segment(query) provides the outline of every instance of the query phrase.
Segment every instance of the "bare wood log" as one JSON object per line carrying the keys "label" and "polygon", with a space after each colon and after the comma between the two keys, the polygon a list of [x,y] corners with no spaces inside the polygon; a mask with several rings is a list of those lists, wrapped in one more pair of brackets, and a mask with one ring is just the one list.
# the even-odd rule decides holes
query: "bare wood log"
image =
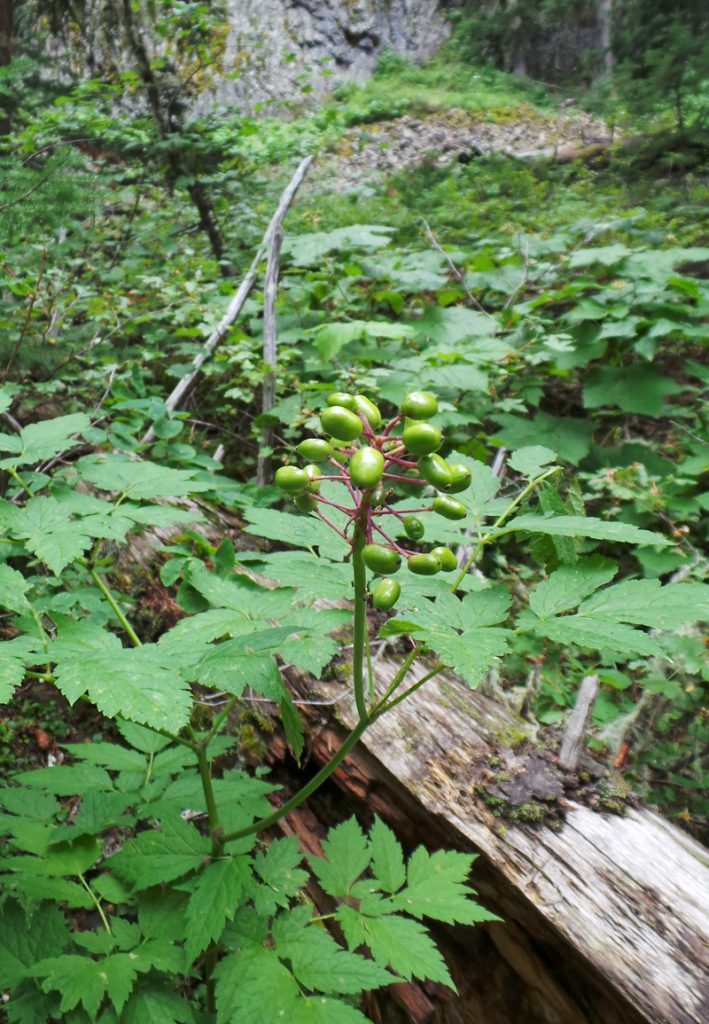
{"label": "bare wood log", "polygon": [[592,707],[599,690],[599,680],[597,675],[583,677],[576,703],[567,723],[562,742],[559,755],[559,765],[567,771],[573,772],[577,770],[580,757],[584,747],[584,741]]}
{"label": "bare wood log", "polygon": [[[264,290],[263,337],[263,356],[265,364],[270,367],[262,387],[262,415],[268,415],[275,404],[277,355],[277,329],[275,308],[279,269],[279,259],[283,236],[280,225],[274,231],[269,249]],[[257,462],[257,484],[262,487],[271,481],[271,454],[265,455],[260,450]],[[262,430],[262,448],[270,449],[273,442],[273,428],[267,425]]]}
{"label": "bare wood log", "polygon": [[[193,360],[193,369],[180,380],[166,400],[166,407],[170,412],[179,407],[182,400],[192,387],[200,372],[203,365],[211,356],[226,335],[227,331],[238,315],[255,282],[264,250],[269,246],[275,233],[279,228],[314,157],[309,156],[303,159],[281,196],[279,203],[248,271],[219,323],[206,340],[201,351]],[[141,443],[148,444],[156,437],[152,426],[142,438]]]}
{"label": "bare wood log", "polygon": [[[650,810],[629,808],[624,816],[601,814],[565,793],[536,801],[564,812],[556,828],[496,819],[488,803],[493,758],[501,761],[505,773],[529,774],[530,745],[524,743],[525,724],[509,711],[446,675],[426,685],[372,726],[353,755],[335,772],[335,781],[404,832],[408,821],[425,822],[425,832],[413,838],[440,841],[441,835],[482,852],[493,881],[480,885],[477,870],[474,880],[486,903],[507,919],[516,920],[540,947],[553,946],[575,960],[588,988],[579,1001],[550,974],[538,976],[545,991],[545,1013],[534,1020],[596,1024],[704,1024],[709,1015],[709,856],[703,847]],[[311,744],[314,760],[326,760],[337,746],[336,734],[319,726]],[[356,709],[346,700],[340,706],[337,717],[347,729],[356,722]],[[377,689],[387,686],[397,666],[381,661],[377,670]],[[328,684],[310,684],[310,696],[327,694]],[[561,1010],[564,1000],[571,1000],[575,1012]],[[553,759],[547,758],[552,782],[554,775]],[[411,681],[422,676],[424,669],[415,669]]]}

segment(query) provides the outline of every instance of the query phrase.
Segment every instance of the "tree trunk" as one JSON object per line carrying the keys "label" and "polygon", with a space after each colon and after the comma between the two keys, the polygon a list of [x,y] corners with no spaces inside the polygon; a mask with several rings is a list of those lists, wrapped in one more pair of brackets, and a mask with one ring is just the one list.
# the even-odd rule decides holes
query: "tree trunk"
{"label": "tree trunk", "polygon": [[[10,64],[12,57],[13,21],[13,0],[0,0],[0,68],[6,67]],[[12,100],[6,96],[0,105],[0,136],[7,136],[11,130]]]}
{"label": "tree trunk", "polygon": [[[149,55],[142,36],[142,28],[134,18],[131,0],[123,0],[123,12],[126,41],[144,86],[145,92],[156,127],[161,140],[172,142],[166,149],[167,175],[168,184],[174,183],[181,176],[192,178],[192,173],[185,163],[181,149],[180,126],[179,119],[173,116],[174,107],[163,94],[150,62]],[[187,187],[187,191],[199,215],[199,226],[206,233],[214,256],[218,263],[223,276],[231,276],[234,270],[226,261],[226,251],[221,231],[211,198],[203,184],[194,179]]]}
{"label": "tree trunk", "polygon": [[[482,853],[471,878],[483,904],[503,917],[503,924],[454,930],[450,956],[461,996],[448,1005],[437,999],[434,1013],[406,1018],[434,1024],[674,1024],[704,1024],[709,1017],[709,863],[706,849],[656,814],[629,802],[621,782],[585,757],[580,777],[562,771],[551,748],[559,744],[553,732],[532,737],[532,725],[446,674],[427,684],[373,725],[334,775],[365,819],[375,813],[388,821],[406,843],[455,847]],[[317,683],[297,675],[292,686],[303,699],[325,702],[302,706],[311,723],[310,759],[316,766],[330,758],[357,719],[348,686],[332,715],[333,682]],[[374,670],[380,693],[393,678],[397,665],[382,660]],[[331,796],[308,802],[319,818],[338,806]],[[424,673],[415,670],[411,682]]]}
{"label": "tree trunk", "polygon": [[598,19],[600,42],[603,64],[602,78],[612,90],[613,82],[614,56],[612,46],[612,32],[613,0],[599,0],[598,7]]}

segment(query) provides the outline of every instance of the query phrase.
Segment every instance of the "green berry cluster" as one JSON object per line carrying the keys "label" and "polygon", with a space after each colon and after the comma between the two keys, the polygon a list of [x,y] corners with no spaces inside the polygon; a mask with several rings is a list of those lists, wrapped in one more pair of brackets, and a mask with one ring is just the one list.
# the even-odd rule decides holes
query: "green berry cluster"
{"label": "green berry cluster", "polygon": [[[328,439],[310,436],[297,446],[298,453],[309,462],[304,467],[284,466],[276,471],[275,483],[293,498],[300,512],[315,512],[353,546],[357,538],[365,540],[360,553],[366,567],[383,578],[372,588],[372,603],[380,610],[392,609],[400,594],[399,582],[385,578],[398,571],[404,558],[411,573],[428,576],[457,569],[455,554],[446,547],[435,547],[427,553],[404,548],[381,527],[385,517],[395,517],[401,527],[397,532],[416,542],[421,540],[425,529],[419,513],[432,511],[450,520],[461,520],[467,515],[465,506],[451,495],[465,490],[471,483],[471,472],[462,464],[448,462],[437,453],[444,441],[440,429],[428,421],[438,412],[437,398],[430,392],[416,391],[405,395],[398,413],[385,424],[379,409],[366,395],[337,392],[329,395],[319,420]],[[394,510],[389,503],[389,483],[397,481],[420,485],[430,484],[438,491],[429,508],[410,513]],[[336,480],[346,488],[351,505],[340,504],[319,494],[323,480]],[[349,517],[343,531],[328,519],[322,506],[333,506]]]}

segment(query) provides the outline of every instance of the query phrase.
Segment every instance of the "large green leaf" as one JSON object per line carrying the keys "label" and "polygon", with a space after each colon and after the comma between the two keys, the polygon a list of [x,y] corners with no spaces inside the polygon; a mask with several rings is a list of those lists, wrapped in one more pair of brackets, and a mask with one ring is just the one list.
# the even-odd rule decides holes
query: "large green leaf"
{"label": "large green leaf", "polygon": [[366,339],[367,337],[396,339],[400,340],[413,335],[413,329],[406,324],[384,321],[368,321],[356,320],[354,321],[340,322],[332,321],[311,329],[309,333],[313,336],[315,345],[323,361],[327,363],[334,359],[342,348],[353,341]]}
{"label": "large green leaf", "polygon": [[72,704],[85,693],[102,713],[109,717],[119,716],[148,726],[176,733],[185,726],[191,713],[192,699],[188,684],[170,665],[169,658],[157,653],[154,645],[145,645],[138,649],[122,649],[109,652],[89,653],[82,657],[60,661],[55,671],[56,685]]}
{"label": "large green leaf", "polygon": [[153,462],[135,461],[123,456],[102,454],[87,456],[79,460],[76,467],[82,478],[102,490],[124,494],[134,500],[162,497],[176,497],[210,489],[212,485],[207,481],[194,479],[198,471],[176,469]]}
{"label": "large green leaf", "polygon": [[68,940],[70,932],[68,923],[58,906],[44,905],[35,905],[34,909],[28,911],[13,900],[7,900],[0,910],[0,988],[7,989],[17,985],[38,960],[60,953]]}
{"label": "large green leaf", "polygon": [[177,816],[172,817],[164,816],[161,831],[147,830],[128,842],[110,861],[111,869],[128,882],[138,891],[179,878],[200,867],[211,850],[210,841],[199,833],[194,826],[183,821]]}
{"label": "large green leaf", "polygon": [[659,535],[623,522],[613,521],[605,521],[591,517],[565,515],[565,516],[525,514],[508,521],[504,528],[506,532],[517,531],[546,534],[552,536],[584,537],[599,540],[642,545],[669,546],[672,542]]}
{"label": "large green leaf", "polygon": [[191,894],[187,909],[187,937],[185,945],[185,951],[189,964],[213,941],[219,938],[227,920],[231,920],[243,900],[244,894],[253,883],[247,857],[233,857],[220,859],[209,865],[199,875]]}
{"label": "large green leaf", "polygon": [[89,417],[82,413],[76,413],[31,424],[21,430],[19,437],[15,435],[0,435],[0,450],[16,453],[11,457],[0,461],[0,470],[33,464],[52,457],[74,445],[73,436],[87,429],[90,425]]}

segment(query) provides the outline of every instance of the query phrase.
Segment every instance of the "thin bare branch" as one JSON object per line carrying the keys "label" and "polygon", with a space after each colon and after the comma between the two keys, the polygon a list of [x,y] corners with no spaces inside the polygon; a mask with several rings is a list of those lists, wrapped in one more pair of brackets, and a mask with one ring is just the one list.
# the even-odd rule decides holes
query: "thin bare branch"
{"label": "thin bare branch", "polygon": [[[190,390],[201,371],[203,364],[211,357],[218,346],[224,339],[228,330],[238,315],[255,282],[258,272],[258,267],[265,249],[269,246],[274,234],[279,228],[314,157],[308,156],[301,163],[281,196],[280,201],[251,264],[250,268],[239,287],[220,322],[206,340],[201,351],[193,360],[193,369],[180,380],[167,399],[166,406],[169,412],[179,407],[182,400]],[[147,444],[154,440],[155,434],[151,426],[142,439],[142,444]]]}

